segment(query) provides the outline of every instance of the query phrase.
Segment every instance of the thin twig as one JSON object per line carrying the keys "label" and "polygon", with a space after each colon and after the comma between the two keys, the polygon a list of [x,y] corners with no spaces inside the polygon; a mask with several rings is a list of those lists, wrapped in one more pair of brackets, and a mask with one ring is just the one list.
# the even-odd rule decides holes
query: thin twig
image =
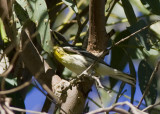
{"label": "thin twig", "polygon": [[4,77],[3,78],[1,82],[1,89],[2,91],[5,90],[5,77],[10,73],[14,66],[14,64],[18,57],[20,52],[22,51],[17,51],[14,56],[8,68],[4,73],[0,74],[0,77]]}
{"label": "thin twig", "polygon": [[8,68],[4,73],[0,74],[0,77],[5,77],[9,74],[13,67],[16,60],[19,55],[19,53],[22,51],[17,51],[14,56]]}
{"label": "thin twig", "polygon": [[137,108],[139,108],[144,98],[148,91],[154,77],[156,72],[157,72],[158,69],[160,64],[160,61],[159,61],[156,66],[154,70],[151,75],[150,79],[147,85],[142,97],[138,105],[137,104]]}
{"label": "thin twig", "polygon": [[144,112],[156,106],[160,105],[160,102],[158,102],[152,105],[150,105],[141,111],[145,111]]}
{"label": "thin twig", "polygon": [[9,109],[11,101],[11,98],[2,97],[1,95],[0,100],[0,113],[5,114],[14,114],[13,111],[12,111]]}
{"label": "thin twig", "polygon": [[89,19],[89,18],[88,16],[83,24],[80,23],[82,22],[79,22],[80,20],[78,13],[77,16],[78,28],[77,34],[76,34],[74,42],[73,40],[73,44],[74,46],[77,42],[83,29],[87,23]]}
{"label": "thin twig", "polygon": [[108,50],[103,51],[103,53],[99,56],[97,60],[96,60],[83,72],[78,76],[80,77],[85,73],[87,72],[95,66],[98,61],[106,55],[109,51],[110,50],[115,46],[116,46],[123,42],[127,40],[131,37],[140,32],[148,28],[152,25],[160,21],[159,19],[158,21],[156,21],[152,23],[151,24],[144,27],[136,31],[130,35],[122,39],[113,45],[109,48],[108,49]]}
{"label": "thin twig", "polygon": [[103,107],[95,101],[90,97],[87,97],[87,99],[88,99],[98,107],[101,108]]}
{"label": "thin twig", "polygon": [[[103,86],[105,91],[108,93],[115,92],[113,93],[118,94],[118,91],[115,90],[108,87],[104,85]],[[130,97],[129,96],[125,94],[122,94],[120,95],[130,100],[132,98]],[[139,101],[138,100],[134,100],[134,102],[139,103]],[[142,103],[144,106],[146,105]]]}
{"label": "thin twig", "polygon": [[[5,90],[4,86],[5,88],[5,77],[10,73],[14,66],[14,64],[17,59],[19,55],[22,51],[22,49],[19,49],[19,51],[18,49],[13,57],[13,59],[12,59],[10,64],[8,68],[4,73],[0,74],[0,77],[4,77],[3,78],[1,82],[1,85],[2,93],[5,93],[4,89]],[[30,38],[28,36],[28,38],[24,43],[24,49],[25,49],[28,43],[31,42],[33,44]],[[10,51],[15,47],[11,45],[13,45],[12,43],[6,51],[6,54],[10,52]],[[10,92],[17,91],[17,88],[14,89],[8,90],[5,92]],[[35,36],[37,35],[37,32],[35,32],[31,37],[32,39],[36,37]],[[18,88],[19,89],[24,89],[22,88]],[[27,84],[26,86],[28,86]]]}
{"label": "thin twig", "polygon": [[136,31],[130,35],[122,39],[116,43],[111,47],[108,49],[112,49],[111,48],[118,45],[123,42],[127,40],[131,37],[140,32],[148,28],[152,25],[160,21],[160,20],[156,20],[158,21],[155,21],[152,23]]}
{"label": "thin twig", "polygon": [[43,90],[42,91],[35,80],[34,81],[36,85],[36,88],[40,91],[41,91],[43,95],[45,95],[47,99],[48,99],[53,103],[61,110],[65,113],[63,114],[67,114],[64,109],[62,109],[60,105],[53,100],[47,95],[46,94]]}
{"label": "thin twig", "polygon": [[[113,0],[114,1],[110,9],[109,9],[108,13],[105,19],[105,22],[107,23],[108,19],[115,5],[116,5],[116,4],[119,0]],[[109,3],[109,8],[111,3]],[[112,1],[111,2],[112,2]]]}
{"label": "thin twig", "polygon": [[20,112],[27,112],[33,114],[47,114],[49,113],[41,112],[34,111],[22,109],[14,107],[9,107],[9,109]]}
{"label": "thin twig", "polygon": [[99,77],[93,76],[91,77],[97,82],[97,86],[100,88],[104,88],[101,83]]}
{"label": "thin twig", "polygon": [[[22,51],[22,50],[17,50],[8,68],[4,73],[0,74],[0,77],[5,77],[9,74],[12,69],[17,58]],[[31,40],[32,39],[36,37],[35,36],[39,33],[37,32],[35,32],[31,37],[31,39],[30,38],[24,42],[24,46],[23,49],[24,50],[29,42],[31,42],[33,44]],[[1,62],[1,60],[5,54],[7,55],[14,47],[12,43],[4,52],[1,57],[0,60]],[[34,45],[34,47],[35,47],[35,46]]]}
{"label": "thin twig", "polygon": [[[28,37],[28,40],[25,41],[23,48],[27,48],[26,47],[29,41],[35,49],[38,54],[41,58],[42,59],[43,59],[40,54],[38,50],[32,41],[32,38],[36,38],[34,37],[36,36],[38,32],[35,32],[30,38],[30,35],[27,31],[27,29],[25,29],[26,33]],[[58,99],[51,90],[44,82],[39,80],[39,82],[45,91],[54,99],[56,100],[54,101],[58,101]],[[35,74],[35,78],[38,79],[38,77],[39,77],[42,72],[43,74],[43,70],[45,69],[42,68],[38,70],[40,71]],[[45,67],[49,65],[44,61],[44,65]],[[59,108],[65,113],[66,113],[63,109]]]}
{"label": "thin twig", "polygon": [[[1,105],[0,105],[3,109],[1,110],[0,109],[0,113],[4,114],[14,114],[9,108],[9,107],[4,104],[3,104]],[[1,112],[1,111],[3,110],[4,112],[5,113]]]}
{"label": "thin twig", "polygon": [[117,108],[115,107],[120,106],[126,105],[129,106],[131,108],[131,112],[134,114],[148,114],[144,112],[142,112],[142,111],[138,109],[129,102],[127,101],[125,102],[120,102],[113,105],[109,107],[105,108],[100,108],[96,110],[92,111],[86,114],[96,114],[102,112],[108,112],[113,111],[124,114],[131,114],[129,112],[123,109]]}
{"label": "thin twig", "polygon": [[11,43],[5,50],[2,54],[0,58],[0,63],[3,58],[5,54],[6,55],[12,51],[14,47],[13,43],[12,45]]}
{"label": "thin twig", "polygon": [[19,86],[15,88],[9,90],[1,91],[0,90],[0,95],[10,94],[20,90],[30,85],[31,83],[31,81],[27,81],[29,82],[26,82]]}
{"label": "thin twig", "polygon": [[[126,37],[117,42],[105,51],[103,51],[103,52],[97,60],[97,61],[101,58],[105,56],[109,51],[110,50],[114,47],[127,40],[136,34],[148,28],[152,25],[160,21],[160,20],[156,20],[158,21],[155,21],[152,23],[138,30]],[[94,67],[95,62],[94,64],[92,64]]]}
{"label": "thin twig", "polygon": [[[102,52],[102,53],[90,66],[79,75],[78,75],[76,79],[72,79],[74,80],[70,81],[71,83],[71,85],[76,83],[81,77],[85,75],[86,77],[88,75],[88,71],[94,67],[95,67],[95,66],[99,60],[105,56],[109,51],[110,50],[115,46],[116,46],[123,42],[127,40],[131,37],[140,32],[148,28],[152,25],[160,21],[159,19],[158,21],[156,21],[152,23],[151,24],[144,27],[136,31],[130,35],[122,39],[113,45],[109,48],[107,48],[109,49]],[[70,88],[69,86],[68,88]]]}
{"label": "thin twig", "polygon": [[46,99],[47,98],[52,102],[55,104],[57,103],[51,99],[43,90],[42,91],[35,80],[34,79],[35,86],[45,97],[46,95]]}

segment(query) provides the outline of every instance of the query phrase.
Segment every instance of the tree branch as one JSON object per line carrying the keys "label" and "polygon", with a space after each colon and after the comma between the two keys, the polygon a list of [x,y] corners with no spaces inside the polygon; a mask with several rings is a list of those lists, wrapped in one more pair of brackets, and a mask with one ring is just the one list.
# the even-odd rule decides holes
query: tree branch
{"label": "tree branch", "polygon": [[128,101],[124,102],[117,103],[107,108],[100,108],[94,111],[92,111],[86,114],[95,114],[103,112],[108,112],[113,111],[124,114],[131,114],[129,112],[123,109],[117,108],[115,107],[120,106],[126,105],[129,106],[131,108],[131,112],[134,114],[148,114],[144,112],[142,112],[142,111],[138,109],[130,103]]}
{"label": "tree branch", "polygon": [[91,52],[91,53],[95,53],[96,54],[104,50],[105,49],[106,49],[108,41],[107,34],[105,28],[105,13],[104,15],[105,9],[105,0],[90,0],[89,11],[89,34],[88,45],[87,50]]}

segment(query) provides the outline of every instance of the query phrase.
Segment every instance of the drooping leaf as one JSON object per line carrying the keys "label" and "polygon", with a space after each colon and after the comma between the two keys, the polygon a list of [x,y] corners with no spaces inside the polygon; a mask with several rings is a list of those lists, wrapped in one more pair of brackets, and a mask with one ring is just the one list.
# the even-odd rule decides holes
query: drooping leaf
{"label": "drooping leaf", "polygon": [[[123,7],[127,18],[131,26],[131,27],[128,28],[128,30],[132,33],[133,33],[142,28],[148,25],[142,20],[141,20],[137,22],[136,16],[132,7],[129,1],[130,0],[122,0]],[[136,34],[136,37],[138,37],[143,46],[148,50],[151,48],[151,45],[149,41],[150,41],[150,35],[148,33],[148,29],[146,29],[140,32],[141,33]]]}
{"label": "drooping leaf", "polygon": [[29,18],[28,14],[20,4],[16,1],[14,3],[14,10],[15,12],[13,14],[13,19],[15,27],[18,32],[13,33],[17,35],[16,36],[14,40],[15,44],[15,45],[19,46],[21,39],[20,41],[21,35],[21,33],[23,26],[25,23]]}
{"label": "drooping leaf", "polygon": [[145,7],[150,11],[155,14],[160,15],[160,0],[141,0],[141,1],[144,6]]}
{"label": "drooping leaf", "polygon": [[90,109],[89,105],[89,101],[88,101],[85,106],[84,111],[83,109],[83,113],[88,113],[89,111],[89,107]]}
{"label": "drooping leaf", "polygon": [[78,13],[78,9],[74,1],[70,0],[62,0],[67,6],[71,7],[74,12],[77,13]]}
{"label": "drooping leaf", "polygon": [[[144,91],[146,88],[147,84],[149,81],[151,75],[153,71],[152,69],[146,61],[142,60],[139,65],[138,71],[138,75],[139,85],[142,92],[143,94],[144,92]],[[147,94],[146,94],[144,99],[146,103],[147,106],[155,103],[157,95],[157,89],[156,91],[157,85],[157,81],[155,77],[154,79],[153,79]]]}
{"label": "drooping leaf", "polygon": [[124,11],[128,20],[128,21],[130,24],[131,25],[135,24],[137,21],[136,16],[133,9],[131,4],[130,4],[129,0],[121,0],[122,2],[122,6],[123,4]]}
{"label": "drooping leaf", "polygon": [[35,1],[29,0],[16,0],[21,6],[21,7],[25,8],[25,9],[27,12],[29,16],[29,17],[36,25],[37,30],[39,34],[39,38],[37,35],[38,42],[39,41],[42,46],[44,50],[50,54],[51,54],[52,50],[52,44],[50,30],[50,26],[48,13],[46,4],[44,0],[33,0]]}
{"label": "drooping leaf", "polygon": [[[24,10],[22,6],[20,6],[20,3],[19,5],[16,1],[14,4],[14,10],[18,19],[19,19],[19,21],[21,24],[22,25],[26,22],[29,17],[27,12]],[[18,21],[17,19],[16,21]],[[15,16],[15,18],[16,18],[16,17]]]}
{"label": "drooping leaf", "polygon": [[[134,39],[130,39],[128,40],[123,42],[118,46],[116,46],[112,48],[112,52],[111,55],[112,53],[111,65],[112,67],[118,69],[122,71],[127,63],[124,51],[123,50],[120,46],[125,46],[129,45],[129,40],[133,40]],[[120,40],[124,38],[130,34],[127,30],[125,30],[118,34],[117,35],[114,42],[118,42]],[[134,56],[136,55],[133,55],[134,54],[136,53],[133,53],[137,51],[136,50],[131,48],[127,48],[127,51],[132,52],[132,53],[132,56],[136,57]],[[117,82],[117,80],[111,79],[111,87],[113,87]],[[132,42],[133,44],[133,41]]]}

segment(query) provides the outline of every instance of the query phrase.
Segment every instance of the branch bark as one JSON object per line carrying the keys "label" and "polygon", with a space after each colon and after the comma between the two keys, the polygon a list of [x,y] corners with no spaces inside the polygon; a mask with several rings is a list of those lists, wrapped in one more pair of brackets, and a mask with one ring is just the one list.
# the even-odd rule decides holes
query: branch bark
{"label": "branch bark", "polygon": [[22,33],[21,33],[23,49],[22,50],[21,56],[23,61],[25,65],[29,70],[32,74],[33,75],[35,76],[42,85],[42,87],[44,83],[47,84],[48,87],[51,88],[51,79],[53,75],[54,77],[55,72],[51,69],[44,59],[42,58],[37,49],[34,45],[32,41],[32,37],[31,37],[34,33],[35,35],[34,30],[35,28],[34,23],[30,22],[28,22],[24,27]]}
{"label": "branch bark", "polygon": [[89,34],[88,45],[87,50],[94,54],[96,54],[104,50],[105,49],[106,49],[108,41],[107,34],[105,28],[105,0],[90,0],[89,13]]}

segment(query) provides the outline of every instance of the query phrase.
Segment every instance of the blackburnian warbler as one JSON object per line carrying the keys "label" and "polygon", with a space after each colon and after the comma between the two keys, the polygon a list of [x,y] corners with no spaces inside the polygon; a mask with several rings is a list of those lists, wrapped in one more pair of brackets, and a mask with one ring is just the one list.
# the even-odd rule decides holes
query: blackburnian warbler
{"label": "blackburnian warbler", "polygon": [[[68,46],[63,47],[55,46],[53,48],[53,53],[56,59],[62,64],[73,72],[77,74],[78,75],[82,73],[85,70],[96,60],[97,60],[97,57],[90,53],[84,50],[80,50],[76,48]],[[94,67],[94,71],[96,76],[109,76],[116,79],[120,80],[132,85],[135,85],[135,79],[131,76],[127,74],[117,70],[117,69],[112,68],[108,65],[102,60],[99,60]],[[93,70],[92,68],[91,70]]]}

